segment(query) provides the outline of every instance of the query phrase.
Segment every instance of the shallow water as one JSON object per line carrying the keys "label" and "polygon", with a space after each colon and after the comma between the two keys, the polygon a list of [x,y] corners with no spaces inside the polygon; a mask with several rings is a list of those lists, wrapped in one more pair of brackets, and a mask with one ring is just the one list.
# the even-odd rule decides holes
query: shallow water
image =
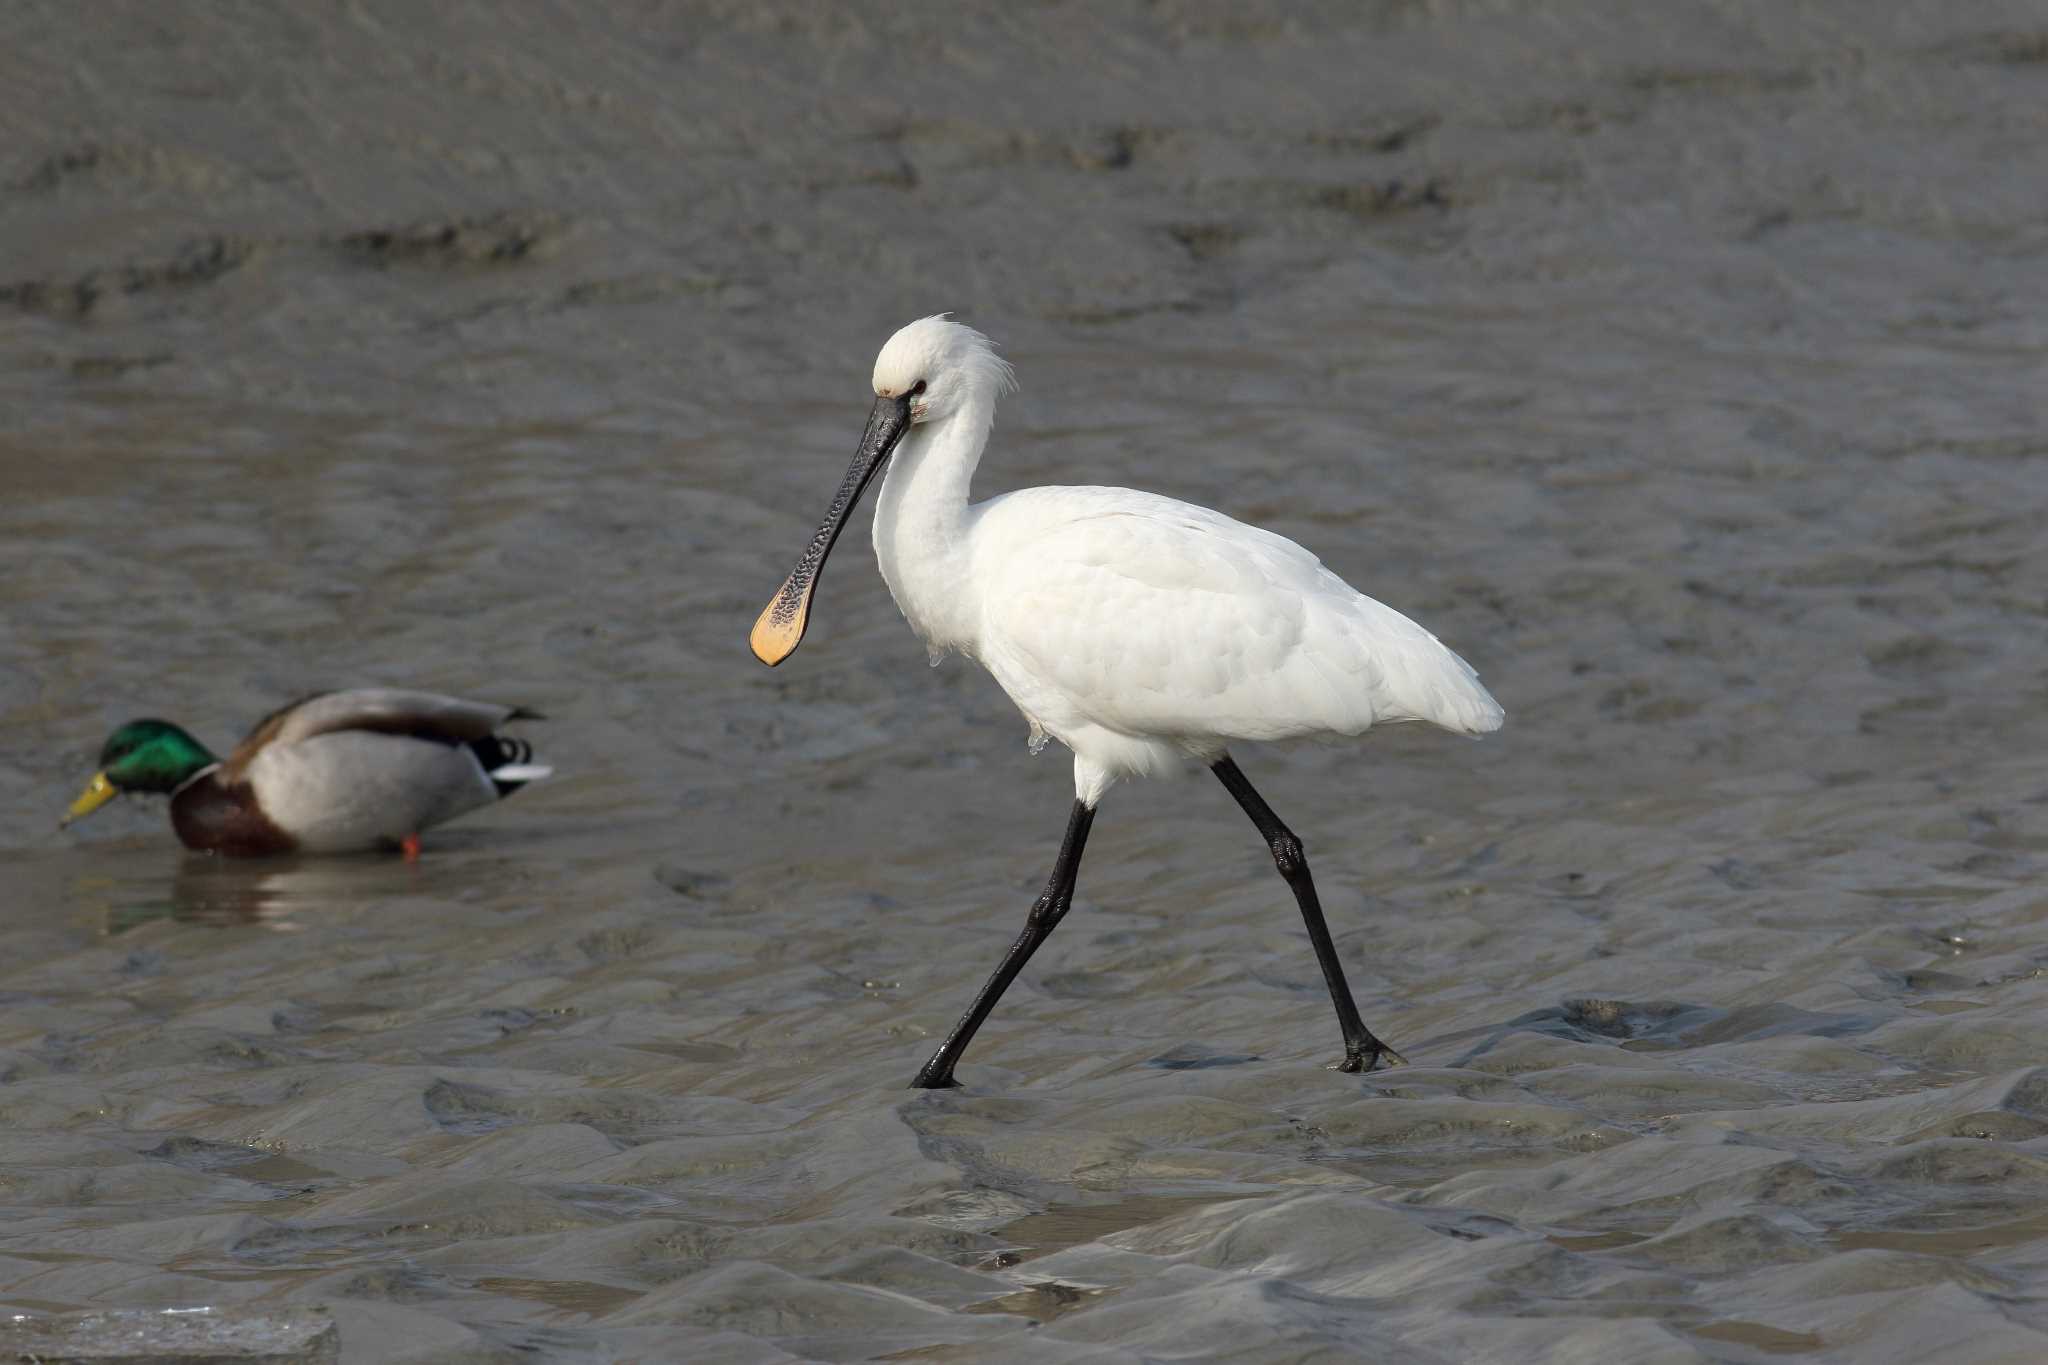
{"label": "shallow water", "polygon": [[[320,15],[132,2],[0,16],[0,481],[0,1261],[0,1307],[331,1304],[351,1359],[916,1359],[2035,1360],[2048,1353],[2048,898],[2048,575],[2040,555],[2048,368],[2048,31],[2027,4],[1807,5],[1000,6],[882,19],[804,6],[357,5]],[[772,674],[748,657],[745,632],[806,538],[858,436],[872,351],[901,320],[947,306],[1000,338],[1021,372],[979,487],[1122,481],[1201,501],[1299,538],[1354,583],[1423,620],[1481,668],[1511,720],[1483,745],[1411,731],[1239,759],[1305,841],[1365,1015],[1414,1065],[1351,1079],[1299,919],[1251,829],[1208,778],[1113,791],[1095,828],[1076,909],[1003,1003],[947,1095],[901,1088],[1012,937],[1057,845],[1071,778],[976,669],[928,668],[854,536],[833,560],[805,651]],[[52,828],[112,723],[164,713],[218,744],[298,690],[406,682],[534,705],[555,779],[429,839],[427,857],[222,865],[180,854],[160,809],[127,802],[65,836]]]}

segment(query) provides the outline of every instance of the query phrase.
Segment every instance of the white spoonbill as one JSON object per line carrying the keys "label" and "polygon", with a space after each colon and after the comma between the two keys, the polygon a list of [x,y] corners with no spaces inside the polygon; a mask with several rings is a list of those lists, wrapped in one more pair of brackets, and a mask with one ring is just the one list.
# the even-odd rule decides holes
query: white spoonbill
{"label": "white spoonbill", "polygon": [[952,1087],[956,1063],[1002,993],[1068,911],[1097,803],[1118,779],[1171,772],[1193,761],[1208,765],[1255,824],[1298,903],[1339,1018],[1348,1073],[1402,1058],[1366,1028],[1352,999],[1320,906],[1301,843],[1255,790],[1228,754],[1232,742],[1360,735],[1375,724],[1421,720],[1472,737],[1498,729],[1504,713],[1467,664],[1411,619],[1355,591],[1294,542],[1205,508],[1128,488],[1039,486],[970,505],[969,484],[986,445],[998,397],[1014,380],[984,335],[937,315],[907,324],[884,345],[873,368],[874,404],[858,451],[807,550],[754,626],[749,643],[761,662],[776,666],[799,646],[820,572],[851,508],[887,461],[872,532],[879,568],[899,608],[936,659],[949,651],[980,661],[1026,717],[1034,748],[1050,735],[1074,752],[1075,800],[1050,878],[1020,934],[967,1012],[915,1078],[915,1087]]}

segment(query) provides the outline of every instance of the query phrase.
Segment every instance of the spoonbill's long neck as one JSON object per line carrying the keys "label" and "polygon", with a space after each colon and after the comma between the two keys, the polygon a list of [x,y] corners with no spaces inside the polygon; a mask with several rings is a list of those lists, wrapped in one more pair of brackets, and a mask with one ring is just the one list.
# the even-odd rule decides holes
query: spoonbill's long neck
{"label": "spoonbill's long neck", "polygon": [[885,473],[877,505],[873,532],[878,566],[898,606],[917,634],[932,648],[972,653],[979,608],[969,562],[972,521],[968,501],[972,476],[985,447],[993,419],[993,399],[974,396],[943,419],[915,426],[901,441]]}

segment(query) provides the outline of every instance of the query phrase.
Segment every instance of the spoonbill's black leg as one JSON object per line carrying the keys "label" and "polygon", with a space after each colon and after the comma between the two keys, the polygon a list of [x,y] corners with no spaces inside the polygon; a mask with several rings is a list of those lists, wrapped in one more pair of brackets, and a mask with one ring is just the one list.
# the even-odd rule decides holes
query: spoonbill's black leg
{"label": "spoonbill's black leg", "polygon": [[1030,909],[1025,927],[963,1017],[914,1079],[913,1088],[946,1088],[956,1086],[952,1070],[997,1001],[1038,948],[1069,910],[1076,883],[1078,867],[1094,815],[1094,809],[1077,799],[1072,809],[1065,836],[1045,890]]}
{"label": "spoonbill's black leg", "polygon": [[1354,1073],[1370,1070],[1383,1057],[1395,1065],[1406,1060],[1369,1031],[1358,1013],[1323,915],[1300,839],[1285,825],[1244,776],[1232,759],[1227,755],[1212,766],[1215,774],[1252,820],[1267,843],[1279,871],[1295,895],[1334,1004],[1345,1043],[1346,1056],[1334,1069]]}

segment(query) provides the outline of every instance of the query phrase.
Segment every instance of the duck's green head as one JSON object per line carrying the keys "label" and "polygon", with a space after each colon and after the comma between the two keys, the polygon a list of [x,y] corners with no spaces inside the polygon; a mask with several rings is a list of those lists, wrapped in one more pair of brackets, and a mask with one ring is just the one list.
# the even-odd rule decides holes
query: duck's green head
{"label": "duck's green head", "polygon": [[124,792],[170,793],[217,760],[213,754],[181,728],[164,720],[146,719],[125,723],[108,738],[99,756],[100,770],[73,804],[61,823],[66,825],[89,814]]}

